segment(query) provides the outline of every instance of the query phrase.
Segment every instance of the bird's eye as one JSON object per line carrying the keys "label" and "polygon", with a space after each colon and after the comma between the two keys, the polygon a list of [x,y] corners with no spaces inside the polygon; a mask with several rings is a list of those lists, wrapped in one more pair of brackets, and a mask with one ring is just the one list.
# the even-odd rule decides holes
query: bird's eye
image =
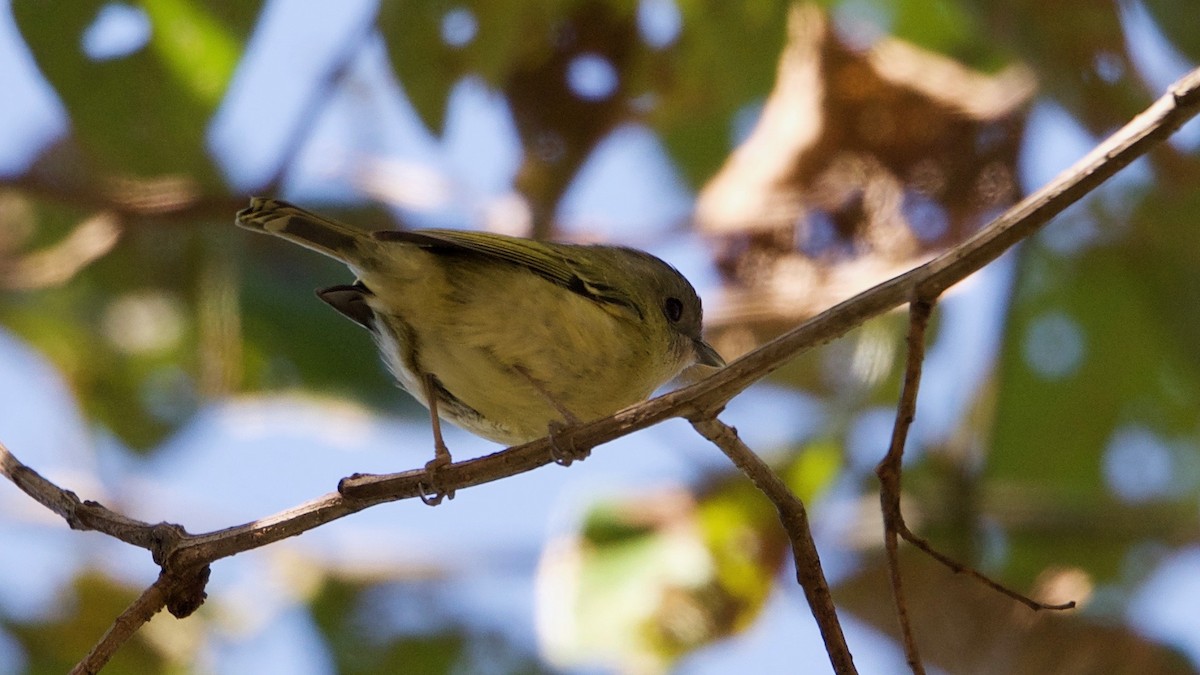
{"label": "bird's eye", "polygon": [[666,317],[670,322],[675,323],[681,319],[683,314],[683,305],[682,301],[674,297],[669,297],[664,301],[663,310]]}

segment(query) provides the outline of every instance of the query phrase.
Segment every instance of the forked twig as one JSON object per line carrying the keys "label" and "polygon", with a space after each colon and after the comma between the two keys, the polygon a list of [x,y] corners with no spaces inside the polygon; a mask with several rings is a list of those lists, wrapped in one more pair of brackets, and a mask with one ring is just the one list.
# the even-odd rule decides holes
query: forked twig
{"label": "forked twig", "polygon": [[906,659],[914,675],[924,675],[925,671],[920,658],[903,594],[902,577],[899,567],[898,536],[907,531],[900,508],[900,490],[903,452],[908,433],[915,416],[917,399],[924,357],[925,334],[933,305],[933,300],[915,299],[910,304],[905,373],[888,452],[875,470],[881,483],[880,497],[883,516],[885,548],[894,604],[900,628]]}
{"label": "forked twig", "polygon": [[898,552],[898,538],[902,538],[956,573],[967,574],[996,591],[1022,603],[1034,610],[1064,610],[1074,608],[1077,603],[1048,604],[1037,601],[997,582],[972,567],[965,565],[934,549],[928,541],[912,532],[906,524],[901,509],[902,460],[909,431],[914,420],[925,351],[926,331],[935,300],[931,298],[917,298],[910,303],[905,373],[888,451],[875,470],[881,484],[880,498],[884,524],[885,548],[893,597],[907,662],[915,675],[923,675],[925,671],[919,655],[904,599]]}

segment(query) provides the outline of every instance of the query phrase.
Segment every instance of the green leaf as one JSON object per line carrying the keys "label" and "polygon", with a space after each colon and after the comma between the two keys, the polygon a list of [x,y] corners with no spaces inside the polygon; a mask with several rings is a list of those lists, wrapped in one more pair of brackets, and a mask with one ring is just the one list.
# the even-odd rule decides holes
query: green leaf
{"label": "green leaf", "polygon": [[647,57],[645,80],[655,104],[649,116],[652,126],[662,134],[664,142],[686,178],[693,186],[699,186],[719,168],[733,147],[733,121],[738,114],[750,114],[771,90],[786,32],[788,2],[712,3],[690,1],[679,3],[684,25],[678,43],[660,54]]}
{"label": "green leaf", "polygon": [[797,454],[784,473],[784,478],[794,494],[803,502],[810,503],[824,492],[839,475],[842,467],[843,451],[840,444],[828,439],[811,442]]}
{"label": "green leaf", "polygon": [[72,134],[93,170],[117,175],[146,177],[182,173],[206,185],[219,185],[219,178],[206,151],[205,138],[208,123],[231,76],[241,49],[241,36],[248,32],[250,17],[243,12],[231,13],[241,24],[232,26],[199,4],[182,0],[147,0],[143,7],[150,24],[149,43],[127,54],[95,59],[85,54],[83,36],[108,2],[47,3],[34,0],[16,0],[11,7],[19,28],[40,69],[64,103],[70,117]]}
{"label": "green leaf", "polygon": [[[451,0],[434,0],[426,2],[387,2],[381,4],[376,23],[385,38],[391,63],[408,98],[428,128],[435,134],[441,134],[444,129],[447,98],[451,89],[463,76],[477,76],[496,89],[502,89],[509,75],[524,64],[544,58],[555,23],[565,17],[571,8],[579,3],[574,0],[551,0],[515,5],[474,0],[459,2]],[[448,18],[474,23],[474,33],[464,44],[452,44],[444,38],[443,28]]]}
{"label": "green leaf", "polygon": [[242,50],[240,41],[205,5],[187,0],[142,0],[153,29],[151,44],[167,71],[176,82],[179,88],[192,94],[200,105],[211,111],[218,104],[233,73]]}
{"label": "green leaf", "polygon": [[[137,596],[137,591],[123,587],[97,573],[89,572],[73,580],[69,587],[64,589],[63,610],[44,620],[18,624],[5,621],[4,629],[22,646],[27,662],[24,672],[30,675],[48,675],[67,672],[90,651],[98,637],[111,627],[114,618],[120,615]],[[148,674],[170,672],[167,659],[141,631],[136,633],[115,652],[103,672]]]}
{"label": "green leaf", "polygon": [[[1069,257],[1037,244],[1025,250],[1000,364],[998,400],[987,474],[1001,491],[1013,497],[1025,493],[1028,507],[1044,510],[1038,519],[1048,527],[1011,532],[1010,565],[1019,568],[1016,578],[1028,581],[1047,564],[1076,564],[1105,579],[1119,573],[1126,552],[1140,537],[1154,537],[1153,531],[1127,531],[1101,515],[1118,506],[1106,481],[1105,460],[1116,433],[1122,429],[1146,429],[1164,439],[1196,445],[1194,410],[1200,402],[1200,369],[1194,360],[1194,343],[1183,337],[1179,326],[1196,325],[1196,317],[1180,322],[1181,315],[1195,315],[1194,311],[1165,312],[1146,283],[1148,267],[1167,266],[1163,257],[1141,262],[1136,252],[1146,244],[1135,232],[1127,235],[1132,247],[1118,239]],[[1195,490],[1196,477],[1186,478],[1186,471],[1149,498],[1165,503]],[[1087,227],[1080,211],[1073,211],[1052,228]]]}
{"label": "green leaf", "polygon": [[439,135],[443,129],[446,104],[450,89],[461,75],[464,67],[461,59],[441,40],[441,25],[443,18],[455,5],[450,2],[398,2],[382,2],[376,20],[380,31],[385,37],[391,64],[408,99],[429,129]]}
{"label": "green leaf", "polygon": [[957,0],[903,0],[896,4],[894,22],[892,29],[893,36],[929,50],[954,58],[964,66],[988,71],[997,69],[1010,63],[992,41],[984,38],[974,15]]}
{"label": "green leaf", "polygon": [[[49,358],[64,375],[90,418],[100,422],[134,448],[150,448],[191,415],[198,403],[194,374],[199,340],[190,298],[193,263],[189,246],[196,242],[196,231],[141,230],[125,236],[117,247],[62,285],[0,296],[0,321]],[[55,233],[69,231],[82,217],[76,209],[47,202],[31,202],[39,228]]]}
{"label": "green leaf", "polygon": [[1176,0],[1144,0],[1141,4],[1148,10],[1154,19],[1157,27],[1170,41],[1172,46],[1181,52],[1194,62],[1200,61],[1200,13],[1193,4]]}
{"label": "green leaf", "polygon": [[698,501],[675,491],[646,495],[638,499],[598,504],[589,515],[580,537],[554,546],[563,552],[556,564],[543,566],[546,585],[573,589],[571,594],[554,596],[552,611],[568,613],[573,619],[546,637],[554,659],[565,666],[665,667],[699,647],[740,632],[754,622],[773,586],[787,545],[773,506],[739,474],[730,474],[708,488]]}
{"label": "green leaf", "polygon": [[437,631],[429,630],[415,636],[393,636],[368,625],[363,609],[371,609],[369,602],[376,588],[359,582],[328,579],[312,603],[311,611],[326,640],[339,672],[351,675],[386,672],[452,673],[456,662],[461,660],[469,638],[458,630]]}

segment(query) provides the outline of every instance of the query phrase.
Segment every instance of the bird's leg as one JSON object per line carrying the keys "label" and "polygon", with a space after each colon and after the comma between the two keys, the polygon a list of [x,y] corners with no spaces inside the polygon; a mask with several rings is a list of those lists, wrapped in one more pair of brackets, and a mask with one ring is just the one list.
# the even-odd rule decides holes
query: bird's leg
{"label": "bird's leg", "polygon": [[452,457],[442,437],[440,418],[437,411],[438,397],[435,385],[434,376],[430,373],[424,373],[422,379],[423,389],[430,413],[434,440],[435,457],[425,464],[425,469],[431,477],[434,489],[428,491],[424,483],[420,484],[422,492],[421,499],[426,505],[433,506],[440,504],[443,499],[453,499],[455,495],[455,490],[444,491],[437,488],[437,472],[443,467],[452,463]]}
{"label": "bird's leg", "polygon": [[577,449],[572,442],[567,448],[558,436],[563,429],[580,423],[580,419],[559,402],[545,387],[524,368],[518,366],[514,369],[525,378],[530,384],[562,417],[564,421],[552,420],[548,427],[548,437],[554,462],[562,466],[568,466],[576,460],[581,461],[590,455],[590,448]]}

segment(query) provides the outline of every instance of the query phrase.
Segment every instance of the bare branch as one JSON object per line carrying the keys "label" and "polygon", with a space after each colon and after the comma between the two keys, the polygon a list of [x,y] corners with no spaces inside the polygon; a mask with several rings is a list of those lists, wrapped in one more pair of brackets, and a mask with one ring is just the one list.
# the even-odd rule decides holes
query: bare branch
{"label": "bare branch", "polygon": [[4,444],[0,442],[0,472],[26,494],[64,519],[72,529],[97,531],[133,545],[150,550],[158,561],[164,540],[173,538],[183,533],[182,528],[163,523],[157,525],[129,518],[112,511],[95,501],[83,501],[73,492],[59,487],[19,461]]}
{"label": "bare branch", "polygon": [[924,675],[925,670],[921,661],[908,616],[899,566],[898,535],[901,531],[907,531],[900,508],[900,490],[903,452],[910,426],[914,420],[925,349],[925,335],[933,304],[931,300],[915,299],[910,305],[910,323],[907,337],[908,347],[904,378],[888,453],[875,470],[881,483],[880,496],[883,515],[885,546],[893,598],[907,661],[914,675]]}
{"label": "bare branch", "polygon": [[925,670],[921,661],[909,619],[903,589],[899,562],[898,539],[902,538],[957,573],[965,573],[997,591],[1026,605],[1035,611],[1047,609],[1062,610],[1074,608],[1075,602],[1053,605],[1039,602],[1001,584],[971,567],[958,562],[933,548],[928,541],[912,532],[903,518],[901,507],[902,460],[909,431],[914,420],[925,351],[925,334],[933,306],[933,300],[918,298],[911,302],[905,373],[889,448],[876,470],[880,483],[880,497],[884,526],[885,548],[894,603],[907,661],[914,675],[924,675]]}
{"label": "bare branch", "polygon": [[70,675],[93,675],[100,672],[119,648],[138,630],[165,606],[167,596],[164,587],[167,583],[164,575],[160,575],[159,579],[145,590],[123,613],[116,618],[110,628],[86,656],[70,670]]}
{"label": "bare branch", "polygon": [[775,506],[792,546],[798,582],[802,588],[818,626],[835,672],[840,674],[857,672],[843,634],[823,571],[804,505],[790,490],[780,477],[738,437],[736,430],[710,415],[704,415],[690,420],[693,426],[700,434],[719,447],[742,472],[747,475]]}

